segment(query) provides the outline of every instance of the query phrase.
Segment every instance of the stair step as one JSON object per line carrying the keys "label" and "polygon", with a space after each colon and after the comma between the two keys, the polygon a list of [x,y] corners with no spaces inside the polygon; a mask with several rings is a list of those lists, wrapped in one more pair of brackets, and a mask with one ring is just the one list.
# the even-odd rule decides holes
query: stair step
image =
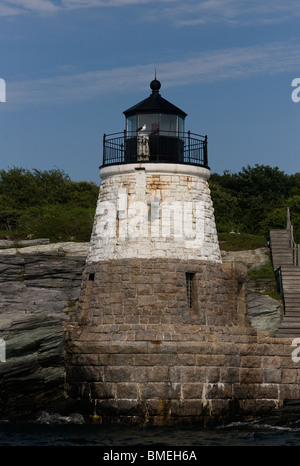
{"label": "stair step", "polygon": [[282,321],[280,325],[279,324],[279,329],[284,329],[282,328],[289,329],[287,328],[299,329],[300,331],[300,322],[292,321]]}
{"label": "stair step", "polygon": [[293,262],[294,258],[294,252],[290,244],[290,230],[270,230],[270,247],[273,267],[274,271],[280,267],[281,272],[285,309],[285,313],[277,331],[276,336],[281,337],[289,337],[300,336],[300,267],[295,265]]}
{"label": "stair step", "polygon": [[[283,322],[290,323],[300,323],[300,316],[292,317],[287,317],[285,316],[282,322],[283,324]],[[281,327],[281,324],[280,325]]]}
{"label": "stair step", "polygon": [[288,229],[274,229],[270,230],[270,235],[288,235],[290,234]]}
{"label": "stair step", "polygon": [[287,291],[286,291],[284,295],[286,303],[287,302],[292,302],[292,303],[296,302],[300,303],[300,294],[298,293]]}

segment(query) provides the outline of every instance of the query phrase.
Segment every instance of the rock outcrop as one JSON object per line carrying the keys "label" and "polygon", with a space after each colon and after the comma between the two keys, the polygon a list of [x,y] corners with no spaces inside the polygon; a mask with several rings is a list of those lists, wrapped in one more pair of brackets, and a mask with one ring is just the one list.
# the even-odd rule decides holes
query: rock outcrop
{"label": "rock outcrop", "polygon": [[22,248],[4,249],[0,250],[0,338],[5,342],[6,362],[0,362],[0,419],[36,416],[39,411],[63,412],[69,408],[64,391],[65,375],[63,354],[65,330],[62,322],[69,320],[80,293],[81,277],[89,244],[64,243],[62,244],[41,245]]}
{"label": "rock outcrop", "polygon": [[258,269],[259,268],[270,263],[270,252],[268,248],[259,248],[251,250],[229,251],[221,250],[222,259],[223,263],[234,262],[241,263],[246,266],[248,270]]}

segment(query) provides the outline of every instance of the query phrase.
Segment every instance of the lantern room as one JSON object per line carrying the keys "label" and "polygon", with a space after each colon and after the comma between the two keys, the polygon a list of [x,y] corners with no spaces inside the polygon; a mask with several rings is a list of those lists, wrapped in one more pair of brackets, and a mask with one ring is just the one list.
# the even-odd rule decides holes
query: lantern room
{"label": "lantern room", "polygon": [[135,134],[140,131],[147,135],[157,134],[174,137],[177,137],[184,134],[184,121],[187,114],[166,100],[158,93],[161,86],[160,82],[156,78],[150,83],[150,87],[152,90],[152,94],[146,99],[127,110],[123,112],[126,118],[126,130],[129,137],[133,134]]}
{"label": "lantern room", "polygon": [[185,123],[186,113],[162,97],[159,91],[162,84],[155,78],[150,84],[152,92],[149,97],[123,112],[125,116],[125,129],[121,137],[119,132],[109,135],[104,135],[103,148],[103,166],[124,163],[145,163],[149,162],[156,163],[180,163],[198,165],[208,168],[207,163],[207,137],[185,131]]}

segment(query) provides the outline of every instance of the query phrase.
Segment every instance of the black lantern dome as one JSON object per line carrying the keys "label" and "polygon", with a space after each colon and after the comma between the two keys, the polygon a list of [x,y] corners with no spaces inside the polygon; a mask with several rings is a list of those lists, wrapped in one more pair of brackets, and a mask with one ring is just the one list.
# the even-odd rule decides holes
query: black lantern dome
{"label": "black lantern dome", "polygon": [[183,147],[184,121],[187,114],[177,107],[162,97],[159,92],[161,84],[156,78],[149,84],[152,91],[150,96],[132,107],[123,112],[126,118],[127,150],[128,161],[133,157],[137,157],[137,161],[141,161],[154,160],[158,152],[164,152],[164,161],[172,161],[175,155],[175,158],[183,159]]}
{"label": "black lantern dome", "polygon": [[150,84],[150,88],[153,90],[150,96],[127,110],[123,112],[126,118],[130,118],[134,115],[145,114],[152,114],[150,113],[159,114],[177,116],[184,120],[187,114],[177,107],[165,99],[160,95],[159,90],[161,87],[161,83],[155,78]]}
{"label": "black lantern dome", "polygon": [[119,137],[116,133],[109,135],[104,135],[103,158],[103,165],[113,165],[121,163],[138,163],[142,162],[165,163],[180,163],[197,165],[207,167],[207,137],[185,132],[185,119],[187,114],[182,110],[165,99],[160,94],[161,83],[156,78],[150,82],[152,93],[146,98],[123,112],[126,119],[126,127],[123,137]]}
{"label": "black lantern dome", "polygon": [[158,130],[163,133],[173,133],[172,136],[178,136],[178,133],[184,133],[184,120],[187,114],[177,107],[165,99],[160,95],[159,90],[161,87],[161,83],[156,78],[149,84],[152,91],[150,96],[127,110],[123,112],[126,118],[126,129],[129,133],[136,131],[140,128],[146,126],[145,131],[149,134]]}

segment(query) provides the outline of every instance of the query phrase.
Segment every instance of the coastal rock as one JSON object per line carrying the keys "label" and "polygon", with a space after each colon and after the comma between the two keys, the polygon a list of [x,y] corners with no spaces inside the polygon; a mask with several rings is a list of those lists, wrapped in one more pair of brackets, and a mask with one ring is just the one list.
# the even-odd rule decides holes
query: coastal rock
{"label": "coastal rock", "polygon": [[84,266],[88,247],[86,243],[60,243],[56,244],[34,246],[17,249],[10,249],[0,250],[0,314],[11,310],[15,311],[34,312],[53,315],[57,313],[60,319],[64,318],[62,311],[65,307],[75,302],[79,297],[82,271]]}
{"label": "coastal rock", "polygon": [[249,293],[247,297],[248,304],[247,307],[247,314],[253,327],[261,331],[267,331],[271,333],[269,334],[274,334],[277,330],[282,318],[282,310],[280,302],[266,295],[262,295],[254,293]]}
{"label": "coastal rock", "polygon": [[0,333],[6,344],[6,362],[0,362],[0,418],[5,419],[28,418],[42,410],[64,410],[66,402],[64,391],[64,382],[65,376],[63,358],[64,329],[60,321],[52,318],[34,314],[28,314],[24,313],[10,313],[5,315],[5,319],[1,319],[0,328]]}
{"label": "coastal rock", "polygon": [[250,270],[258,269],[259,268],[270,263],[270,253],[269,248],[259,248],[251,250],[231,251],[221,251],[222,259],[223,263],[234,262],[242,263],[244,265]]}
{"label": "coastal rock", "polygon": [[70,407],[65,395],[65,375],[63,350],[65,337],[65,331],[63,323],[70,320],[80,293],[81,277],[89,244],[83,243],[64,243],[59,244],[31,246],[18,249],[5,249],[0,251],[0,337],[5,343],[6,362],[0,361],[0,419],[31,418],[41,412],[69,412]]}

